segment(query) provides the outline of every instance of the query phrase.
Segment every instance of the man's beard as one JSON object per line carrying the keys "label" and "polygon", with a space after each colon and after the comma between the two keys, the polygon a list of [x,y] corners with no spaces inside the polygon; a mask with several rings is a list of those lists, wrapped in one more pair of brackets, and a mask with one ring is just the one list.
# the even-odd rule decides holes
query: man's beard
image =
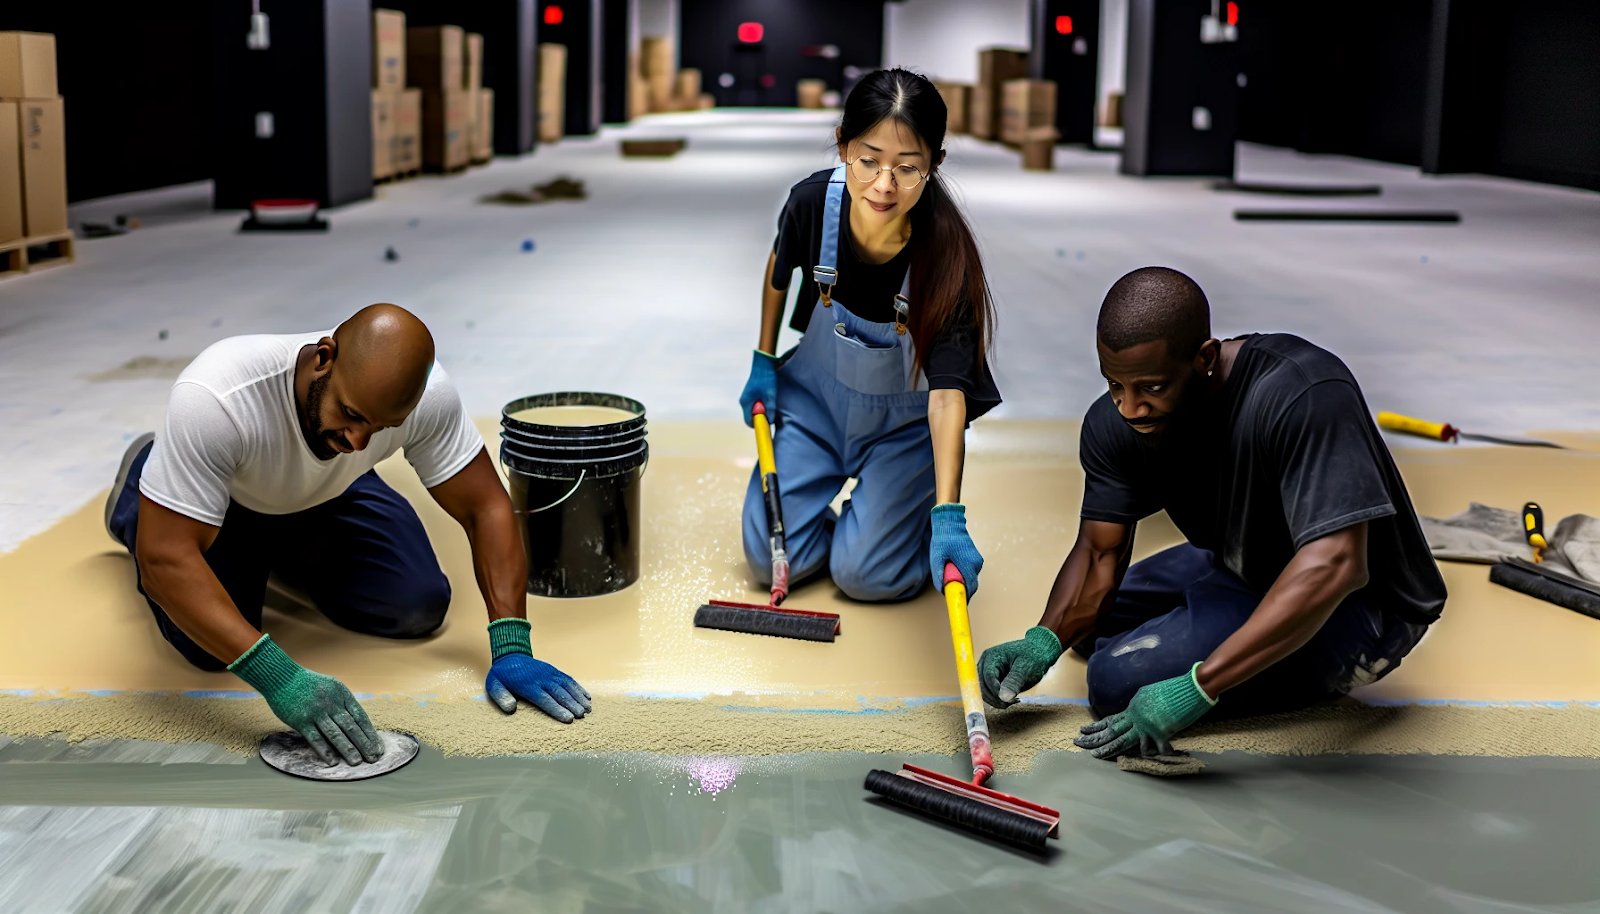
{"label": "man's beard", "polygon": [[316,457],[322,460],[330,460],[340,455],[339,451],[332,446],[331,441],[337,439],[341,440],[338,434],[325,431],[320,419],[321,405],[330,376],[326,374],[310,382],[307,394],[306,417],[303,426],[303,432],[307,445]]}
{"label": "man's beard", "polygon": [[1203,392],[1197,390],[1184,398],[1174,410],[1162,417],[1157,426],[1153,430],[1141,432],[1130,423],[1141,446],[1152,451],[1168,451],[1185,446],[1194,440],[1196,432],[1205,426],[1205,408]]}

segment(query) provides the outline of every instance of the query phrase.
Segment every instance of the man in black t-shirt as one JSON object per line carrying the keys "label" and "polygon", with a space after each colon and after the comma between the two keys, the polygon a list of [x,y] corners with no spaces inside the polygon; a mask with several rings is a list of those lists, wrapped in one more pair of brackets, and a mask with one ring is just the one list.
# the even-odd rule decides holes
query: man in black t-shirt
{"label": "man in black t-shirt", "polygon": [[[1111,288],[1099,314],[1096,348],[1110,391],[1091,406],[1082,425],[1080,458],[1086,477],[1079,535],[1058,576],[1042,619],[1024,638],[985,650],[978,667],[986,701],[1003,708],[1042,678],[1068,645],[1088,658],[1089,702],[1097,718],[1075,742],[1101,758],[1170,753],[1170,737],[1211,710],[1235,716],[1297,709],[1377,680],[1398,666],[1443,608],[1447,593],[1396,467],[1376,429],[1354,377],[1336,356],[1290,334],[1259,334],[1223,341],[1211,338],[1207,298],[1193,280],[1171,269],[1149,267],[1126,275]],[[1189,542],[1128,567],[1136,522],[1164,509]]]}

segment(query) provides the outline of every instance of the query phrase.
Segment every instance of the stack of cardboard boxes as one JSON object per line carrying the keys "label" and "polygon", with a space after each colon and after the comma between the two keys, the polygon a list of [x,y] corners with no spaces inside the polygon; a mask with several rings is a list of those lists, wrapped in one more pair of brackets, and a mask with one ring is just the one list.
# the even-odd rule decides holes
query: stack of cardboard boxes
{"label": "stack of cardboard boxes", "polygon": [[1024,155],[1024,168],[1030,170],[1051,170],[1053,166],[1053,151],[1061,135],[1056,127],[1057,107],[1057,83],[1047,80],[1017,79],[1004,83],[1000,137],[1002,142],[1022,150]]}
{"label": "stack of cardboard boxes", "polygon": [[539,47],[538,100],[538,138],[541,143],[557,143],[564,135],[564,113],[566,46],[553,43],[541,43]]}
{"label": "stack of cardboard boxes", "polygon": [[963,134],[968,132],[968,116],[972,87],[967,84],[936,80],[935,85],[947,107],[947,134]]}
{"label": "stack of cardboard boxes", "polygon": [[1000,127],[1001,95],[1005,82],[1028,77],[1026,51],[1001,48],[988,48],[979,51],[978,81],[971,93],[967,127],[971,135],[983,139],[997,139]]}
{"label": "stack of cardboard boxes", "polygon": [[482,87],[483,35],[476,33],[466,33],[465,66],[466,88],[471,106],[469,113],[469,151],[471,161],[475,164],[485,164],[492,156],[493,90]]}
{"label": "stack of cardboard boxes", "polygon": [[632,103],[630,108],[640,114],[709,109],[715,106],[714,96],[704,91],[701,70],[694,68],[677,69],[674,65],[674,53],[670,39],[659,36],[642,37],[639,58],[639,75],[632,78],[633,85],[643,90],[643,98],[640,103]]}
{"label": "stack of cardboard boxes", "polygon": [[372,116],[374,180],[381,180],[413,174],[421,168],[421,90],[406,87],[406,29],[404,12],[384,9],[374,9]]}
{"label": "stack of cardboard boxes", "polygon": [[12,269],[26,268],[25,247],[61,242],[70,247],[71,233],[68,229],[63,104],[57,88],[54,35],[24,32],[0,32],[0,247],[10,248]]}
{"label": "stack of cardboard boxes", "polygon": [[422,91],[422,164],[424,169],[433,172],[449,172],[464,168],[471,162],[471,122],[475,99],[469,97],[464,64],[465,34],[458,25],[406,28],[406,78],[409,86]]}

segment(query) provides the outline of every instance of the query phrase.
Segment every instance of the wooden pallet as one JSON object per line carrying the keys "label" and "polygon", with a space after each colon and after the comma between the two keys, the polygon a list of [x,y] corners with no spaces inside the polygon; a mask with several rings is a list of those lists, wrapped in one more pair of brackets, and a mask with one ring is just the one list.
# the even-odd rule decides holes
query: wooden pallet
{"label": "wooden pallet", "polygon": [[374,183],[379,184],[395,183],[417,177],[420,173],[420,169],[412,169],[404,171],[398,172],[380,178],[375,178]]}
{"label": "wooden pallet", "polygon": [[35,236],[31,236],[0,244],[0,255],[4,268],[0,270],[0,278],[15,276],[35,270],[70,263],[75,259],[75,234],[69,230],[65,232]]}

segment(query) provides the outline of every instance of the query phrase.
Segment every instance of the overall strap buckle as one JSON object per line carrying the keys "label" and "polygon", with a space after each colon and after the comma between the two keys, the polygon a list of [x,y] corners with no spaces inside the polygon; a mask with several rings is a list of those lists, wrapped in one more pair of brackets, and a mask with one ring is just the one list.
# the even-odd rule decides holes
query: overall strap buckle
{"label": "overall strap buckle", "polygon": [[894,308],[896,316],[895,328],[897,335],[905,335],[908,331],[907,327],[909,315],[909,300],[905,295],[897,293],[894,298]]}
{"label": "overall strap buckle", "polygon": [[837,270],[833,267],[819,265],[814,268],[814,279],[819,288],[822,303],[824,307],[831,307],[831,293],[837,279]]}

